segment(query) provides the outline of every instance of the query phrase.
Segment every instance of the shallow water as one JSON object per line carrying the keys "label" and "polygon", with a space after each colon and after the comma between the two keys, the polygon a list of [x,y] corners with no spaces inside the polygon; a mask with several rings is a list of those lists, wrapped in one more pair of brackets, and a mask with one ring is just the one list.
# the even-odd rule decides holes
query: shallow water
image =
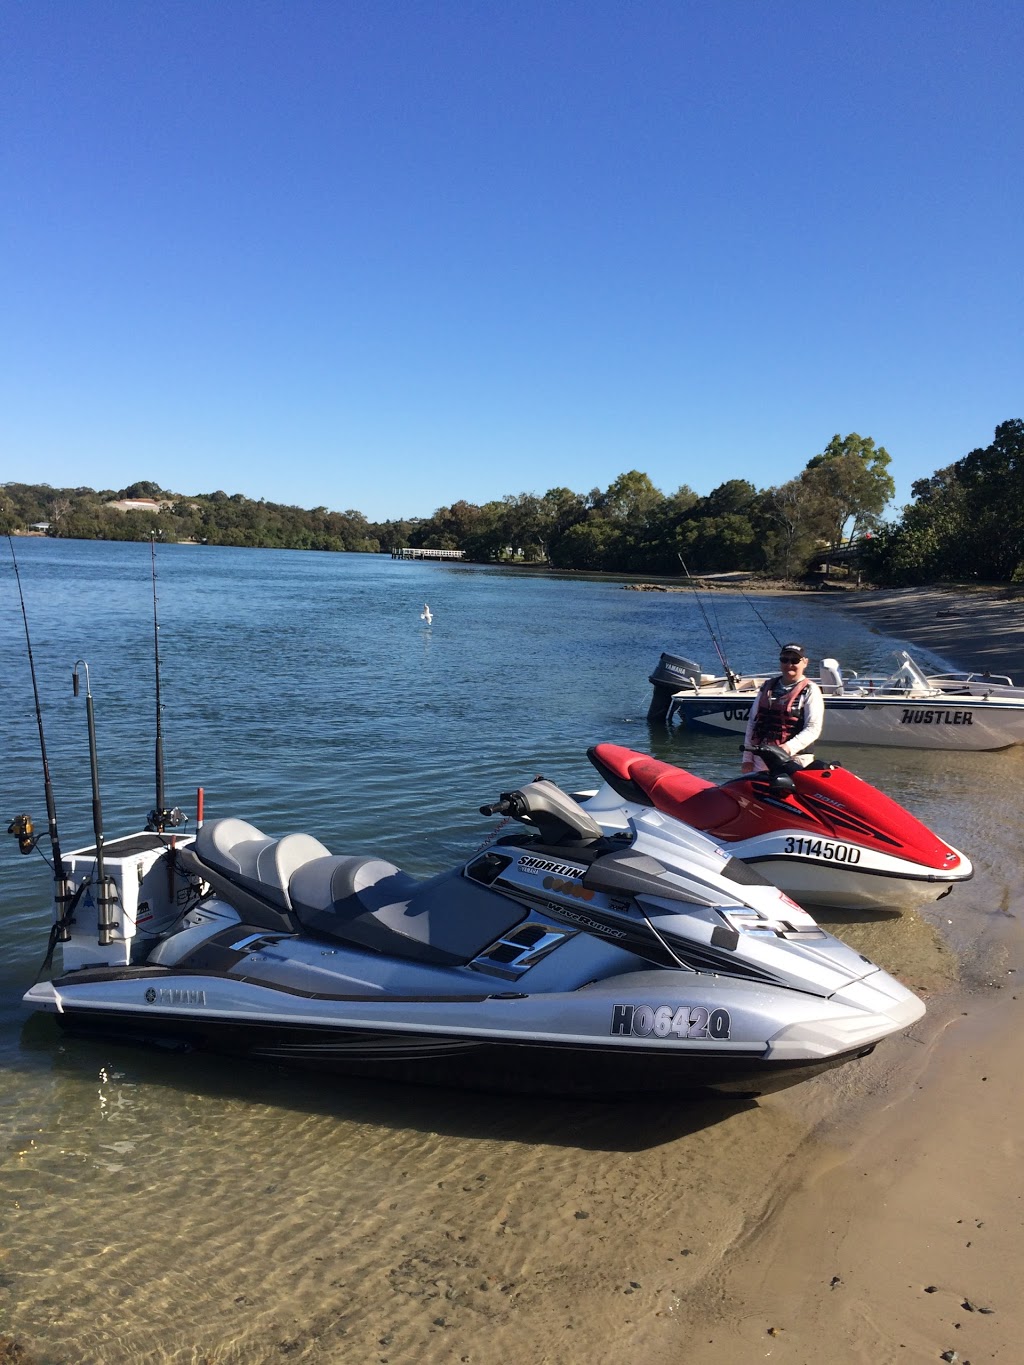
{"label": "shallow water", "polygon": [[[549,1333],[569,1334],[568,1359],[671,1335],[673,1308],[767,1201],[771,1177],[860,1078],[883,1085],[887,1064],[874,1058],[761,1103],[621,1106],[537,1103],[329,1081],[272,1070],[62,1041],[48,1019],[25,1019],[19,1001],[44,955],[49,869],[8,840],[0,848],[5,917],[0,974],[0,1330],[47,1362],[548,1359]],[[736,742],[699,740],[647,726],[648,674],[663,648],[709,664],[713,653],[698,605],[690,595],[626,592],[617,583],[366,557],[167,546],[157,556],[168,802],[194,811],[196,786],[205,787],[207,816],[236,813],[274,834],[307,828],[335,851],[377,850],[417,874],[435,871],[477,847],[491,826],[476,808],[541,771],[570,789],[593,784],[585,747],[602,739],[654,751],[719,779],[736,770]],[[76,657],[90,663],[107,837],[139,825],[154,803],[152,590],[149,546],[17,540],[64,851],[92,842],[86,715],[69,682]],[[913,986],[935,993],[959,977],[982,983],[999,971],[998,928],[1021,902],[1016,836],[1023,753],[955,755],[844,749],[841,758],[971,855],[977,878],[920,917],[833,926]],[[9,559],[0,596],[0,812],[6,821],[26,809],[45,825],[36,727],[19,604]],[[757,609],[777,634],[805,639],[857,671],[885,671],[895,644],[812,597],[758,599]],[[716,596],[710,608],[737,670],[768,666],[776,645],[743,598]],[[429,630],[418,617],[426,600],[435,615]]]}

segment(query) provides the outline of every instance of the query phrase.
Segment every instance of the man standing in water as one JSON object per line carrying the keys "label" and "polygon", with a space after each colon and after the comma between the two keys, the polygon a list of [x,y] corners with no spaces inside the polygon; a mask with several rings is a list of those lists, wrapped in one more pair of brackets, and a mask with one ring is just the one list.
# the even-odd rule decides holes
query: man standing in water
{"label": "man standing in water", "polygon": [[824,700],[819,686],[804,676],[809,659],[802,644],[790,643],[782,646],[780,652],[781,673],[763,683],[751,708],[744,738],[742,772],[763,771],[766,767],[763,760],[747,751],[753,746],[771,744],[779,747],[801,766],[808,766],[813,760],[813,754],[806,752],[820,736],[824,719]]}

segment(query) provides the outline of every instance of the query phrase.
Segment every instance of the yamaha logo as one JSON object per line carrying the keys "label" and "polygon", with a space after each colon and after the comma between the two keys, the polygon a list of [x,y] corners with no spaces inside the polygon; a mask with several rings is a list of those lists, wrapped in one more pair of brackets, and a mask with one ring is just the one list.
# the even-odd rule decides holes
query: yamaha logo
{"label": "yamaha logo", "polygon": [[162,988],[156,989],[150,986],[145,993],[145,999],[149,1004],[157,1003],[164,1005],[206,1006],[205,990],[197,989],[173,988]]}

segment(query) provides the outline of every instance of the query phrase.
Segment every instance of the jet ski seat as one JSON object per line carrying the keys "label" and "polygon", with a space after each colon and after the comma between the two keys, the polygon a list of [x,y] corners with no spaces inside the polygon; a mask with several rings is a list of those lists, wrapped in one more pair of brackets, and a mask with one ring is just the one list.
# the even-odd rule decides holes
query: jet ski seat
{"label": "jet ski seat", "polygon": [[304,834],[292,834],[276,840],[245,821],[233,817],[203,823],[198,831],[193,846],[194,853],[204,862],[247,889],[251,889],[285,911],[293,909],[288,887],[293,875],[304,863],[330,855],[328,849],[314,837]]}
{"label": "jet ski seat", "polygon": [[381,858],[339,855],[310,860],[293,873],[289,889],[295,916],[303,928],[312,933],[384,954],[440,965],[461,965],[473,959],[527,916],[524,906],[462,876],[458,868],[422,882]]}
{"label": "jet ski seat", "polygon": [[308,862],[294,872],[289,890],[299,921],[312,927],[311,920],[327,912],[338,928],[347,920],[368,912],[372,913],[401,901],[408,902],[417,884],[414,878],[386,860],[370,856],[350,855],[328,855]]}
{"label": "jet ski seat", "polygon": [[183,865],[208,877],[215,890],[238,908],[247,923],[287,933],[300,929],[321,937],[388,955],[441,965],[458,965],[472,960],[526,916],[526,907],[462,876],[458,868],[422,882],[382,858],[357,855],[333,855],[316,839],[301,833],[274,839],[243,820],[228,818],[204,823],[192,845],[179,853]]}
{"label": "jet ski seat", "polygon": [[626,800],[654,807],[700,830],[718,827],[725,829],[739,815],[740,807],[732,795],[712,783],[676,766],[621,746],[604,743],[588,749],[588,757],[605,781]]}

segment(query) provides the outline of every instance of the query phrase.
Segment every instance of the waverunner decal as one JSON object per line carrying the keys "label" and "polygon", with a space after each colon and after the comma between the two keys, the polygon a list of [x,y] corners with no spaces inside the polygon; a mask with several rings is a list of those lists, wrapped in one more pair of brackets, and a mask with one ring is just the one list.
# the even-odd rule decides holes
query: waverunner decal
{"label": "waverunner decal", "polygon": [[856,864],[861,860],[861,849],[853,846],[799,836],[787,836],[785,842],[785,852],[789,855],[799,855],[843,863]]}
{"label": "waverunner decal", "polygon": [[627,937],[626,931],[618,929],[568,907],[547,901],[546,906],[550,912],[557,916],[568,920],[586,930],[596,932],[606,937],[617,939],[623,939]]}
{"label": "waverunner decal", "polygon": [[584,874],[585,869],[551,860],[543,859],[533,856],[523,856],[518,861],[517,866],[519,870],[526,872],[545,873],[567,878],[580,879]]}
{"label": "waverunner decal", "polygon": [[612,1036],[636,1035],[641,1037],[674,1038],[697,1040],[727,1040],[731,1033],[731,1019],[728,1011],[721,1008],[710,1010],[704,1007],[688,1006],[618,1004],[613,1006],[610,1030]]}

